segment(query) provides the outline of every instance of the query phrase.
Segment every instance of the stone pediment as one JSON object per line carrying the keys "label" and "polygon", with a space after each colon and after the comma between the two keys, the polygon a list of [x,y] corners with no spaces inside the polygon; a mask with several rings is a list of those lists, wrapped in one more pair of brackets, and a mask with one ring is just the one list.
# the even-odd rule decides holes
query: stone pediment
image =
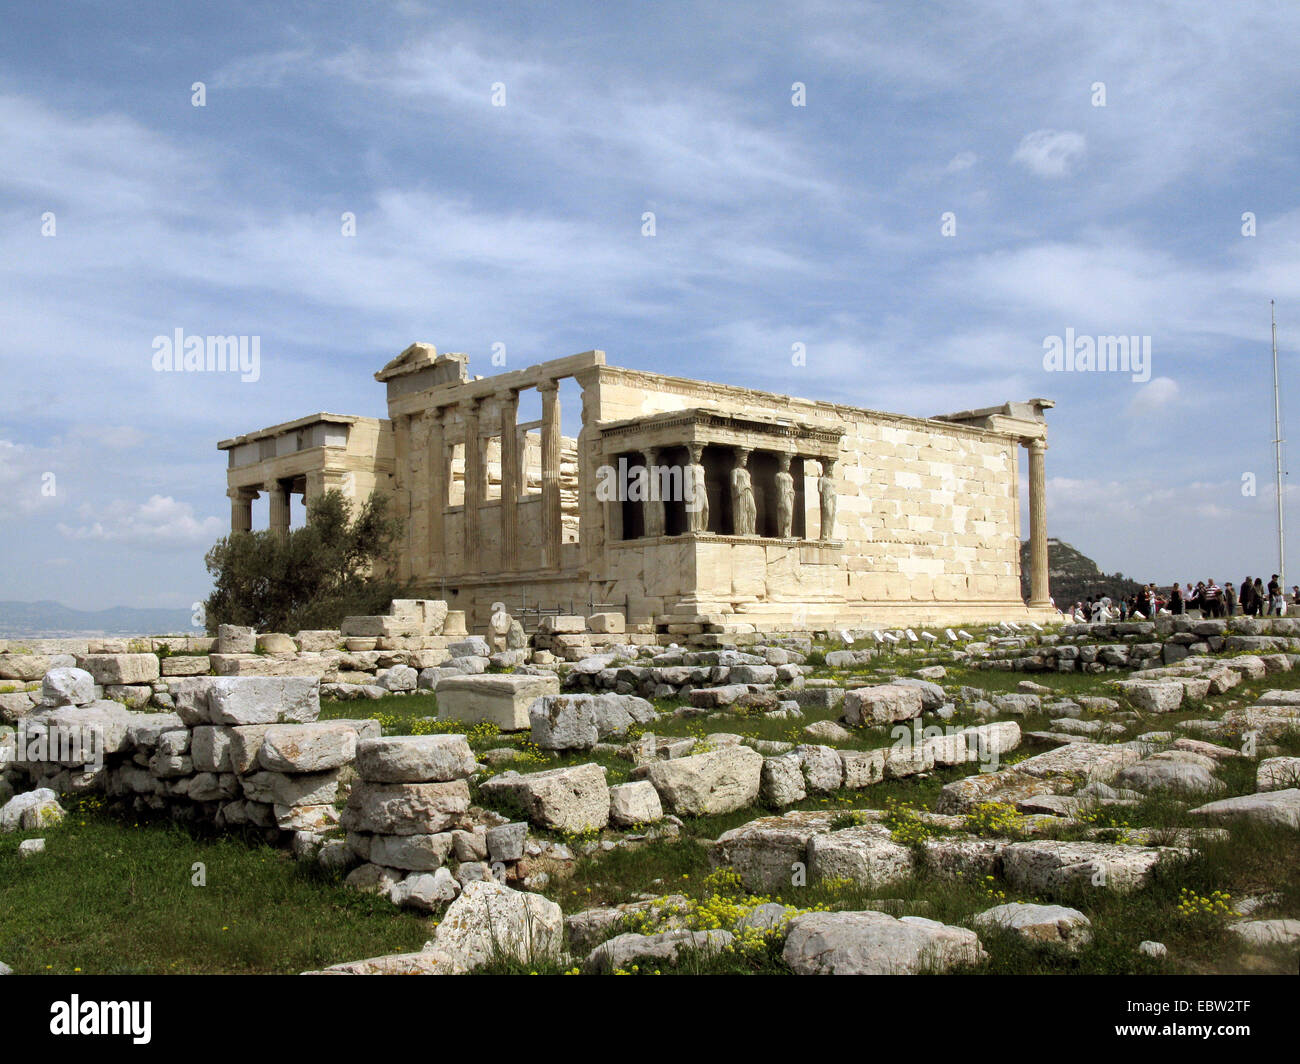
{"label": "stone pediment", "polygon": [[377,381],[384,382],[418,373],[432,384],[437,384],[468,380],[467,356],[459,353],[438,354],[435,345],[417,342],[409,346],[373,375]]}

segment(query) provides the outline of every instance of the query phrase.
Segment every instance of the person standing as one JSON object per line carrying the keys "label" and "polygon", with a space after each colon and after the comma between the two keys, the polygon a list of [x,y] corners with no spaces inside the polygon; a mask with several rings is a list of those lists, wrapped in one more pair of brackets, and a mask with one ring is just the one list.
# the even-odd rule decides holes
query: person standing
{"label": "person standing", "polygon": [[1230,580],[1223,588],[1223,603],[1226,617],[1234,617],[1237,604],[1235,588]]}
{"label": "person standing", "polygon": [[1176,581],[1172,587],[1169,600],[1169,608],[1174,615],[1182,615],[1184,612],[1184,602],[1181,590],[1179,585]]}
{"label": "person standing", "polygon": [[1205,590],[1205,598],[1209,617],[1216,618],[1222,616],[1222,608],[1221,589],[1211,577],[1207,583]]}
{"label": "person standing", "polygon": [[1254,588],[1250,577],[1248,575],[1241,584],[1239,598],[1243,614],[1247,616],[1253,615],[1254,609]]}
{"label": "person standing", "polygon": [[1272,576],[1267,588],[1268,598],[1268,611],[1270,615],[1282,616],[1284,609],[1284,603],[1278,576],[1275,572]]}

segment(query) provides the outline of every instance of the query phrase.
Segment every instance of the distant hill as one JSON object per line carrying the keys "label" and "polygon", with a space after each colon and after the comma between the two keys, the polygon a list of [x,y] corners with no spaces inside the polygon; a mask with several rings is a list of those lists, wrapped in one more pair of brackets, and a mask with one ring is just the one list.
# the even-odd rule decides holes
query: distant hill
{"label": "distant hill", "polygon": [[[1142,584],[1119,573],[1103,574],[1094,562],[1072,546],[1057,539],[1048,538],[1049,579],[1051,595],[1059,609],[1066,609],[1077,601],[1108,596],[1115,600],[1130,597],[1141,589]],[[1030,589],[1030,567],[1029,542],[1021,543],[1021,595],[1028,601]]]}
{"label": "distant hill", "polygon": [[180,609],[115,607],[97,611],[77,610],[52,601],[28,602],[0,600],[0,638],[25,637],[29,638],[89,635],[138,635],[184,633],[203,634],[191,625],[191,610]]}

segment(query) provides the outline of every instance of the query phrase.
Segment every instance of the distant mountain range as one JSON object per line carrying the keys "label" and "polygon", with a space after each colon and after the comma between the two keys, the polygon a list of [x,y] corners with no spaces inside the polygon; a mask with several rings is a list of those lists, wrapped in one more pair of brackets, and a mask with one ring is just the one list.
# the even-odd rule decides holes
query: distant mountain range
{"label": "distant mountain range", "polygon": [[[1096,564],[1071,545],[1050,537],[1048,543],[1049,583],[1051,596],[1059,609],[1066,610],[1076,602],[1108,596],[1113,600],[1127,599],[1140,590],[1142,585],[1120,573],[1108,574],[1102,573]],[[1021,595],[1028,601],[1030,590],[1030,565],[1029,542],[1021,543]]]}
{"label": "distant mountain range", "polygon": [[191,624],[192,611],[185,609],[115,607],[97,611],[77,610],[52,601],[28,602],[0,600],[0,638],[48,638],[90,635],[109,635],[113,636],[182,633],[203,634]]}

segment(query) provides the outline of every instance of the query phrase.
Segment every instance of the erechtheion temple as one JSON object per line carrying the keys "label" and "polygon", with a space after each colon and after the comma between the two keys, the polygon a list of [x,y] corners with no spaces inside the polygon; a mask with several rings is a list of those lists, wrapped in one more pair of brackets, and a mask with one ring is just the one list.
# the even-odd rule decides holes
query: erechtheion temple
{"label": "erechtheion temple", "polygon": [[[1043,398],[929,418],[898,415],[607,365],[603,351],[592,351],[489,377],[470,376],[467,357],[417,342],[374,375],[387,389],[388,420],[319,413],[224,441],[233,530],[250,530],[253,499],[268,494],[271,528],[289,530],[291,494],[310,500],[331,487],[361,499],[377,488],[391,492],[407,522],[398,575],[413,581],[413,595],[444,599],[481,626],[498,600],[523,619],[539,612],[621,611],[638,630],[689,631],[694,624],[735,631],[1048,619],[1050,611],[1044,495],[1045,410],[1054,405]],[[1032,573],[1030,603],[1020,599],[1019,446],[1028,448]],[[581,393],[581,427],[574,439],[561,435],[560,384],[572,380]],[[540,393],[540,421],[519,422],[520,400],[530,389]]]}

